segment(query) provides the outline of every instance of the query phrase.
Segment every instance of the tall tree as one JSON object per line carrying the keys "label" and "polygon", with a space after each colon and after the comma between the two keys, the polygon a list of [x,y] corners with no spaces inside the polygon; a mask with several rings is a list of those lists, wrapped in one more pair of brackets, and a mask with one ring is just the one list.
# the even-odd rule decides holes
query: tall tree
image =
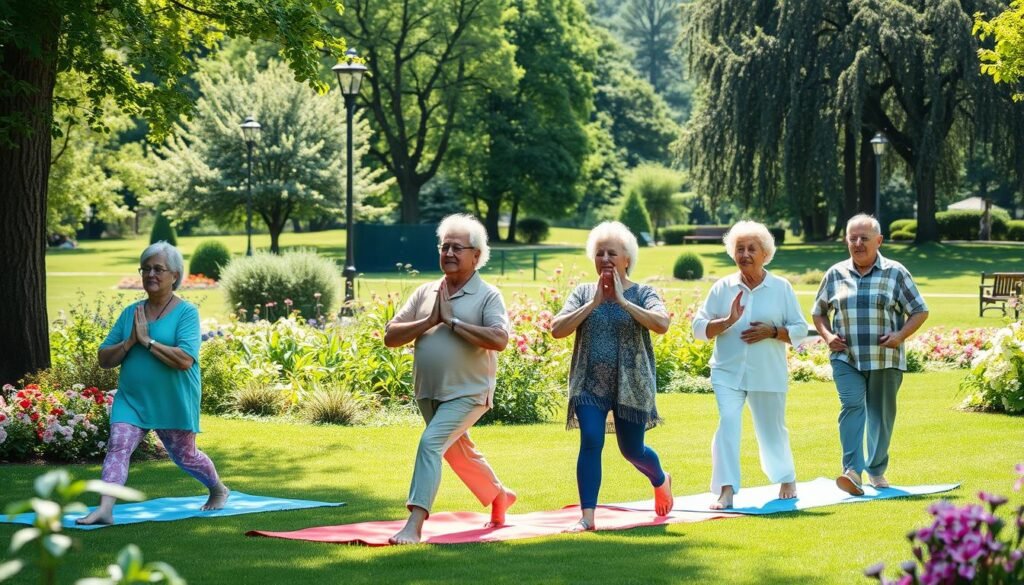
{"label": "tall tree", "polygon": [[378,139],[370,151],[394,177],[401,195],[400,218],[401,223],[417,223],[419,219],[419,193],[424,184],[436,175],[446,157],[454,132],[463,124],[466,107],[487,93],[508,91],[516,79],[513,57],[514,49],[507,39],[503,21],[509,17],[504,0],[406,0],[391,2],[372,0],[354,0],[346,3],[345,14],[331,21],[367,59],[369,90],[363,92]]}
{"label": "tall tree", "polygon": [[[54,128],[54,87],[58,72],[77,70],[90,80],[82,117],[90,122],[103,123],[102,98],[111,95],[126,113],[146,118],[157,135],[166,132],[172,122],[193,105],[182,82],[193,67],[191,56],[226,35],[269,39],[280,43],[297,77],[325,88],[318,80],[320,49],[341,56],[345,44],[324,28],[319,12],[334,2],[319,0],[46,0],[33,2],[0,0],[0,176],[5,177],[0,202],[0,273],[18,276],[0,279],[0,330],[0,381],[12,381],[50,364],[44,254],[48,183],[52,156],[51,139]],[[146,69],[150,82],[139,82],[134,73]]]}
{"label": "tall tree", "polygon": [[[245,65],[229,69],[220,61],[212,61],[195,76],[200,94],[193,117],[176,125],[173,135],[158,152],[163,160],[156,175],[160,188],[150,205],[167,209],[177,224],[205,216],[224,224],[236,224],[245,217],[247,194],[247,151],[239,126],[243,115],[253,115],[263,127],[254,150],[252,180],[252,207],[254,216],[268,227],[272,253],[280,252],[280,235],[290,218],[306,219],[326,214],[340,219],[344,215],[346,151],[345,109],[340,95],[319,95],[308,86],[295,81],[286,64],[272,58],[261,71],[253,52],[239,60]],[[362,202],[387,190],[390,181],[381,181],[382,169],[371,170],[360,163],[368,148],[369,126],[360,113],[354,120],[354,202],[358,217],[365,219],[368,211]]]}
{"label": "tall tree", "polygon": [[680,0],[627,0],[620,14],[624,34],[635,51],[638,66],[645,74],[648,82],[658,91],[665,90],[666,78],[664,73],[676,69],[673,53],[680,31]]}
{"label": "tall tree", "polygon": [[684,183],[684,175],[676,170],[658,165],[648,164],[643,164],[631,170],[626,177],[624,187],[627,194],[637,194],[642,200],[651,220],[654,240],[657,240],[658,228],[666,225],[670,221],[677,220],[681,215],[682,207],[679,203],[679,199]]}
{"label": "tall tree", "polygon": [[1009,8],[994,16],[989,20],[985,20],[986,14],[979,12],[975,14],[975,23],[973,31],[983,41],[992,38],[992,46],[983,48],[979,52],[979,57],[982,63],[981,69],[984,74],[991,76],[996,83],[1005,83],[1015,86],[1014,101],[1024,100],[1024,89],[1019,86],[1024,73],[1024,0],[1012,0]]}

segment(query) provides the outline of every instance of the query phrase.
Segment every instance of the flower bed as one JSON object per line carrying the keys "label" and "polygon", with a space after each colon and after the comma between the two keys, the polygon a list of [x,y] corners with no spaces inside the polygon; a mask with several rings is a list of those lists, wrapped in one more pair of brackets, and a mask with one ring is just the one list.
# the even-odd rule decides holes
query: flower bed
{"label": "flower bed", "polygon": [[36,384],[29,384],[20,389],[6,384],[0,393],[0,461],[26,461],[41,457],[47,461],[70,462],[94,459],[103,454],[109,435],[109,415],[114,393],[76,385],[65,391],[43,388]]}
{"label": "flower bed", "polygon": [[[185,276],[178,290],[193,290],[214,289],[218,287],[218,282],[201,274],[189,274]],[[143,290],[142,280],[140,276],[130,276],[121,279],[117,285],[117,289],[130,290]]]}
{"label": "flower bed", "polygon": [[990,342],[986,348],[978,352],[971,364],[971,371],[961,383],[960,389],[968,394],[962,404],[966,408],[1013,413],[1024,413],[1024,386],[1021,382],[1021,376],[1024,376],[1024,325],[1018,321],[997,331],[989,336]]}

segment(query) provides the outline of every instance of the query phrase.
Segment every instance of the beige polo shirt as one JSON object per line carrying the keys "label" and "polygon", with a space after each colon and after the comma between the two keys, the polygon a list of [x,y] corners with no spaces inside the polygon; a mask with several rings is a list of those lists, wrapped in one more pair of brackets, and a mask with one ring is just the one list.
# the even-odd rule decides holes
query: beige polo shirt
{"label": "beige polo shirt", "polygon": [[[416,339],[414,346],[414,386],[416,399],[429,399],[443,401],[470,396],[478,397],[477,404],[492,406],[497,370],[497,352],[479,347],[465,340],[443,323],[429,330]],[[503,299],[497,288],[484,282],[477,272],[451,299],[454,317],[465,323],[509,330],[509,320]],[[424,283],[414,291],[407,302],[396,314],[393,321],[399,323],[419,320],[429,316],[434,306],[440,280]]]}

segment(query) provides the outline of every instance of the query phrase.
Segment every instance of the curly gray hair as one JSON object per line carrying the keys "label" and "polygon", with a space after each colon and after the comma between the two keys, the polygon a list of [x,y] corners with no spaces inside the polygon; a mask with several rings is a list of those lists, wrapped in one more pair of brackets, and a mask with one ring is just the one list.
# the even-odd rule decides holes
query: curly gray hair
{"label": "curly gray hair", "polygon": [[445,237],[453,233],[466,234],[469,238],[470,245],[480,252],[475,267],[478,270],[482,269],[488,262],[490,254],[486,229],[475,216],[467,214],[453,214],[445,217],[440,223],[436,232],[438,241],[442,242]]}
{"label": "curly gray hair", "polygon": [[177,276],[173,286],[173,291],[178,289],[184,277],[183,257],[176,247],[165,241],[161,240],[148,246],[143,252],[140,258],[140,266],[145,263],[148,259],[163,252],[167,261],[167,267],[170,271],[175,272]]}
{"label": "curly gray hair", "polygon": [[739,238],[748,237],[755,237],[767,254],[764,265],[768,265],[773,259],[776,249],[774,238],[768,229],[764,224],[757,222],[744,220],[740,221],[733,225],[723,238],[723,241],[730,257],[735,260],[736,242]]}
{"label": "curly gray hair", "polygon": [[631,274],[638,260],[639,248],[637,239],[627,226],[617,221],[605,221],[593,228],[589,233],[586,246],[586,253],[591,262],[595,259],[597,244],[602,241],[613,240],[621,243],[630,260],[626,270],[627,275]]}

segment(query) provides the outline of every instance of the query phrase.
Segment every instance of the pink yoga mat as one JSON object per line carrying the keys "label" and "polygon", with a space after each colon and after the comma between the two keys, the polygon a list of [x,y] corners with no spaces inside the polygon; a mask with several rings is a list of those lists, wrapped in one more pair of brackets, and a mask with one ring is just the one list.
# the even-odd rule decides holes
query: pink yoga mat
{"label": "pink yoga mat", "polygon": [[[579,506],[574,506],[555,511],[545,511],[507,516],[506,524],[500,527],[484,528],[490,515],[480,513],[460,512],[440,512],[430,516],[423,528],[423,542],[433,544],[455,544],[502,541],[556,535],[574,524],[580,517]],[[370,546],[387,546],[389,538],[403,527],[405,520],[393,520],[308,528],[289,532],[251,531],[246,535],[342,544],[360,544]],[[717,513],[672,512],[670,516],[659,517],[650,511],[639,511],[599,506],[596,513],[597,530],[620,530],[644,526],[696,522],[710,519],[736,517],[737,514]]]}

